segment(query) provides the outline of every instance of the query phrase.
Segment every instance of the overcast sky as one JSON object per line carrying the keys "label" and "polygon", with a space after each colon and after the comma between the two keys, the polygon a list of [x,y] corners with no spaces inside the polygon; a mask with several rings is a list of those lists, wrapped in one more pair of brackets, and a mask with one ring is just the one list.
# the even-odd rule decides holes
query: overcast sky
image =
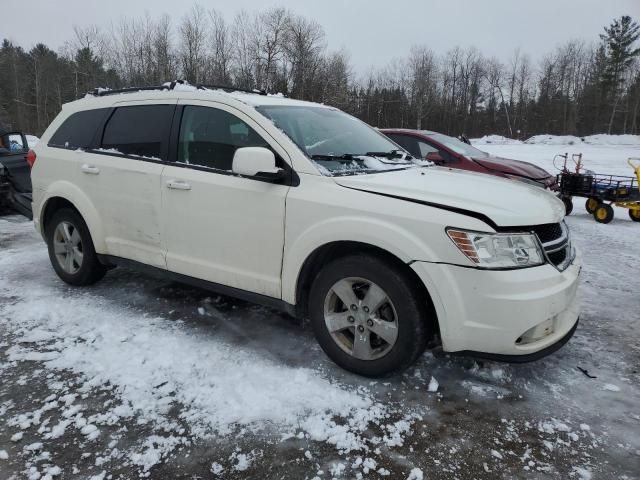
{"label": "overcast sky", "polygon": [[[640,21],[640,0],[397,0],[391,1],[341,0],[203,0],[198,2],[206,8],[217,8],[230,20],[241,9],[254,11],[274,6],[285,6],[295,12],[317,20],[325,29],[329,49],[346,48],[357,74],[365,73],[370,66],[384,66],[391,58],[404,56],[413,44],[426,44],[439,54],[457,45],[475,46],[485,54],[507,60],[518,46],[535,60],[559,44],[574,38],[596,41],[603,28],[615,17],[626,14]],[[194,2],[169,0],[1,0],[3,15],[0,24],[0,38],[7,38],[27,49],[41,41],[56,50],[73,36],[72,26],[94,24],[105,27],[123,17],[139,17],[148,12],[154,17],[167,12],[178,22]]]}

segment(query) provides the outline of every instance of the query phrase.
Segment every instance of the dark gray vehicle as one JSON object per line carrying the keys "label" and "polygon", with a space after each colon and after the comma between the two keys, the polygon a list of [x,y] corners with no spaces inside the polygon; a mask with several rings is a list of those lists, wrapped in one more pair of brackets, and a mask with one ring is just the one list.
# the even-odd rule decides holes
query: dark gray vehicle
{"label": "dark gray vehicle", "polygon": [[32,199],[32,187],[30,175],[30,169],[27,159],[29,147],[26,137],[23,133],[14,131],[0,131],[0,212],[14,211],[32,219],[32,213],[31,205]]}

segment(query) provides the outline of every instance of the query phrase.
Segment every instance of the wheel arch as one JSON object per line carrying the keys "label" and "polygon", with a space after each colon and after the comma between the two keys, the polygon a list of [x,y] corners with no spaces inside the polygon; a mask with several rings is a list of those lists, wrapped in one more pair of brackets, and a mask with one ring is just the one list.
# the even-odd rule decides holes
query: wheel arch
{"label": "wheel arch", "polygon": [[417,288],[421,299],[425,302],[426,306],[432,314],[434,321],[433,328],[434,334],[439,334],[439,325],[436,312],[430,293],[415,271],[405,262],[394,254],[380,247],[365,242],[340,240],[327,243],[318,247],[307,256],[300,270],[295,283],[295,307],[297,316],[301,318],[307,318],[308,312],[308,301],[311,284],[324,265],[339,258],[358,253],[363,253],[390,263],[399,268]]}
{"label": "wheel arch", "polygon": [[106,252],[100,219],[98,212],[89,199],[82,191],[73,185],[67,182],[60,182],[65,185],[58,184],[54,184],[46,193],[42,202],[39,216],[40,230],[43,236],[45,236],[47,225],[55,212],[62,208],[71,208],[78,212],[85,222],[90,233],[94,248],[97,253],[102,253]]}

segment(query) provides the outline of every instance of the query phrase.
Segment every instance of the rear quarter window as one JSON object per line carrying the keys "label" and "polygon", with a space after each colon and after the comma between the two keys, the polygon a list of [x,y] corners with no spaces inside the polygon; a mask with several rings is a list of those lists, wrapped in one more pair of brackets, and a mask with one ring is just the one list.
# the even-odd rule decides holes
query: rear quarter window
{"label": "rear quarter window", "polygon": [[159,104],[161,105],[148,105],[126,106],[117,108],[105,126],[101,147],[104,150],[129,156],[166,160],[168,149],[168,141],[175,105]]}
{"label": "rear quarter window", "polygon": [[70,115],[61,125],[52,136],[48,143],[49,146],[59,147],[72,149],[83,148],[81,149],[92,147],[92,142],[97,131],[101,126],[105,119],[109,110],[108,108],[102,108],[77,112]]}

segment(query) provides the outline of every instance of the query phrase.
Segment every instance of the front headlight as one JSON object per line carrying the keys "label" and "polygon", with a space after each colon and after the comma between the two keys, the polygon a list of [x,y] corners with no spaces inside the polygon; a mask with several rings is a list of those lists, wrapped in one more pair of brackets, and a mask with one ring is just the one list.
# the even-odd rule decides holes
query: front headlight
{"label": "front headlight", "polygon": [[533,234],[521,233],[488,233],[458,230],[449,228],[446,233],[462,253],[479,267],[492,269],[509,268],[521,268],[537,266],[545,263],[545,257],[537,237]]}

